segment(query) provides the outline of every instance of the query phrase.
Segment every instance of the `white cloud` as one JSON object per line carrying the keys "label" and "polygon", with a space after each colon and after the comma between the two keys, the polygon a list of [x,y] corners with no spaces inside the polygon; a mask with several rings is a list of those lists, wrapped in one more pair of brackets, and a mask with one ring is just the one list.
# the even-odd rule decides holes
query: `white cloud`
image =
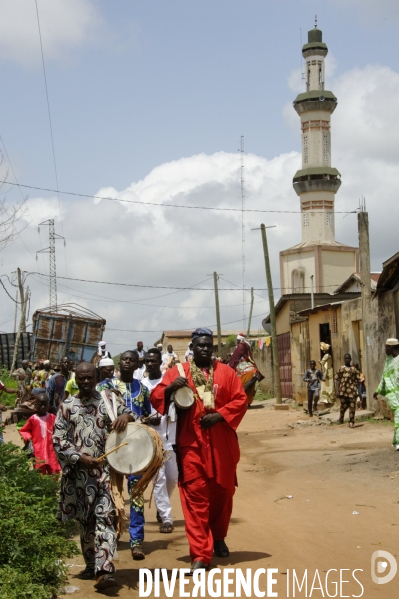
{"label": "white cloud", "polygon": [[[45,57],[50,60],[61,60],[73,49],[78,48],[96,39],[103,26],[102,18],[93,0],[38,0],[38,4]],[[0,0],[0,57],[4,60],[9,60],[25,65],[40,62],[40,44],[35,2],[31,0]]]}
{"label": "white cloud", "polygon": [[[152,344],[163,329],[185,328],[215,324],[213,281],[208,275],[214,271],[222,273],[220,297],[222,321],[229,328],[242,328],[242,291],[222,291],[226,288],[241,284],[241,212],[198,210],[166,207],[171,204],[240,208],[239,159],[236,154],[218,152],[212,155],[200,154],[157,166],[144,178],[121,191],[110,187],[100,189],[96,194],[145,202],[157,202],[166,206],[154,207],[100,200],[62,199],[64,233],[67,239],[68,273],[69,277],[170,287],[189,287],[208,278],[207,282],[201,286],[211,290],[177,292],[173,289],[130,288],[69,282],[69,300],[83,304],[107,319],[106,337],[113,353],[133,345],[141,337],[146,345]],[[344,73],[330,83],[340,102],[332,118],[332,161],[342,174],[343,182],[336,199],[336,211],[350,211],[356,208],[360,196],[365,194],[370,220],[372,267],[379,270],[381,262],[397,251],[397,175],[399,164],[397,143],[399,128],[394,112],[399,90],[399,74],[386,67],[374,65]],[[245,156],[246,207],[251,210],[299,211],[299,201],[292,187],[292,177],[301,163],[298,152],[288,152],[270,160],[251,154]],[[260,231],[250,231],[262,223],[280,225],[268,232],[274,284],[276,288],[280,287],[278,252],[300,241],[300,214],[247,212],[246,217],[246,287],[266,288]],[[11,272],[17,265],[26,270],[43,270],[48,256],[41,256],[38,267],[19,240],[2,254],[4,272]],[[37,198],[28,202],[36,224],[48,218],[55,218],[59,233],[58,201]],[[356,215],[336,214],[337,239],[350,245],[357,245]],[[27,280],[33,289],[32,310],[47,304],[47,291],[31,277]],[[33,254],[40,248],[36,227],[31,225],[22,233],[25,243]],[[268,309],[267,301],[254,306],[254,324],[257,328]],[[57,273],[63,276],[66,272],[63,245],[57,245]],[[58,279],[60,301],[67,301],[66,281]],[[300,119],[290,105],[290,112],[300,139]],[[41,234],[42,247],[47,247],[44,227]],[[130,333],[130,329],[150,332]]]}

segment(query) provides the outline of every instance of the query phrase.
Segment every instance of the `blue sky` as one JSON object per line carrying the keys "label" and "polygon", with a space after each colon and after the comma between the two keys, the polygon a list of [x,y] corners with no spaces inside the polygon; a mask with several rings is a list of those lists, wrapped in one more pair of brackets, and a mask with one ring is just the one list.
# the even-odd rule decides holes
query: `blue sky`
{"label": "blue sky", "polygon": [[[240,206],[238,147],[241,134],[245,136],[247,207],[277,207],[296,209],[300,206],[291,184],[300,147],[299,119],[290,106],[297,93],[301,57],[300,28],[304,44],[317,12],[318,22],[330,51],[327,61],[327,86],[338,95],[339,105],[333,117],[333,163],[343,174],[343,185],[337,197],[337,206],[354,209],[361,194],[369,196],[374,269],[395,251],[394,228],[387,244],[376,198],[387,197],[387,208],[394,205],[398,155],[391,115],[396,114],[397,96],[399,8],[396,1],[352,0],[298,1],[175,0],[138,2],[131,0],[37,0],[40,13],[60,189],[96,195],[101,190],[127,191],[152,199],[163,196],[168,178],[168,196],[183,202]],[[203,274],[219,270],[241,285],[240,223],[236,220],[219,221],[177,210],[164,217],[165,209],[127,212],[120,205],[110,207],[61,195],[63,218],[62,227],[67,238],[68,276],[109,280],[136,280],[159,285],[195,283],[206,278]],[[0,131],[19,182],[54,189],[55,181],[34,0],[0,0],[0,65],[2,82]],[[187,319],[177,310],[190,296],[181,294],[166,313],[106,307],[115,328],[125,326],[134,330],[188,328],[200,321],[213,324],[212,298],[208,292],[201,300],[209,311],[192,311]],[[37,270],[33,256],[40,246],[34,224],[52,216],[59,220],[58,206],[53,194],[29,191],[30,219],[28,228],[21,234],[29,253],[20,240],[2,253],[3,272],[10,272],[18,265],[27,270]],[[279,287],[278,251],[299,241],[299,217],[278,218],[280,229],[271,248],[275,285]],[[248,286],[265,287],[258,243],[250,232],[252,215],[247,222]],[[355,219],[337,222],[337,238],[351,245],[358,243]],[[242,311],[235,295],[226,299],[225,322],[239,318]],[[259,170],[273,170],[273,194],[268,181],[256,184]],[[235,165],[231,168],[211,157],[224,152]],[[64,253],[57,255],[59,274],[66,274]],[[92,298],[87,305],[104,315],[104,307]],[[42,306],[45,299],[38,290],[33,299],[34,307]],[[19,201],[16,190],[7,192],[8,202]],[[88,286],[79,286],[81,292],[105,293]],[[207,251],[202,251],[203,236],[207,237]],[[144,340],[150,343],[156,335],[148,334]],[[176,222],[185,227],[180,234]],[[259,309],[267,312],[267,301]],[[209,163],[216,165],[215,177]],[[47,243],[42,231],[42,248]],[[240,322],[228,328],[241,328]],[[259,214],[252,224],[260,223]]]}

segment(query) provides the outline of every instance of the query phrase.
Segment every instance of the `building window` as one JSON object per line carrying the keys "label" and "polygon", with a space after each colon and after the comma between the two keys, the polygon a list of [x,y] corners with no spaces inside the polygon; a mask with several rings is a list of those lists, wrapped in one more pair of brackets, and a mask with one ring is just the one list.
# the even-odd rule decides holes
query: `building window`
{"label": "building window", "polygon": [[304,293],[305,291],[304,280],[305,282],[305,276],[304,269],[302,268],[297,268],[299,269],[294,269],[291,274],[292,278],[292,293]]}
{"label": "building window", "polygon": [[303,154],[304,164],[308,163],[308,137],[309,136],[305,135],[303,137]]}
{"label": "building window", "polygon": [[306,213],[304,214],[303,215],[303,226],[305,227],[309,226],[309,215],[310,214]]}
{"label": "building window", "polygon": [[324,165],[329,163],[330,149],[330,134],[328,133],[324,133],[323,136],[323,161]]}
{"label": "building window", "polygon": [[332,226],[333,224],[333,214],[331,212],[327,212],[326,217],[326,221],[327,225]]}

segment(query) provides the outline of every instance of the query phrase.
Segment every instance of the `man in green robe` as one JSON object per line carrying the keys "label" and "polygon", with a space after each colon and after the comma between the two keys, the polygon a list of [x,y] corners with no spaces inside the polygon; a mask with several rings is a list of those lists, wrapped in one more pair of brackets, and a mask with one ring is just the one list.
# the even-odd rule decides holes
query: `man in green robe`
{"label": "man in green robe", "polygon": [[375,400],[379,394],[385,397],[394,415],[394,433],[393,444],[399,452],[399,343],[398,339],[391,338],[386,340],[385,351],[387,356],[385,362],[381,380],[377,389],[374,395]]}

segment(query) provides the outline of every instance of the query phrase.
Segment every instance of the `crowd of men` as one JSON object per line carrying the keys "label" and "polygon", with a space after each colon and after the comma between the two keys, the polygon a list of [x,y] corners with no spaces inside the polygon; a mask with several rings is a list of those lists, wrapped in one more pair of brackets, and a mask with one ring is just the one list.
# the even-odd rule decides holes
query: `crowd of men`
{"label": "crowd of men", "polygon": [[[174,530],[170,497],[178,484],[191,560],[191,572],[209,569],[213,554],[223,558],[230,556],[225,540],[230,521],[236,484],[236,470],[240,455],[236,430],[253,398],[255,383],[262,379],[244,335],[237,335],[237,346],[226,363],[215,357],[213,334],[209,329],[197,329],[193,334],[182,364],[170,344],[164,353],[161,345],[145,351],[140,341],[135,349],[122,352],[117,368],[103,341],[91,362],[81,362],[76,367],[66,355],[53,369],[47,359],[32,369],[26,360],[12,374],[18,382],[17,406],[34,399],[35,411],[19,430],[28,453],[36,458],[35,465],[42,473],[61,477],[58,517],[62,520],[76,519],[79,523],[81,546],[86,568],[79,573],[81,579],[94,579],[97,590],[117,586],[113,559],[124,522],[123,481],[104,458],[106,440],[112,431],[122,433],[130,422],[138,422],[158,432],[168,457],[153,480],[153,493],[160,533],[169,534]],[[303,380],[308,384],[308,413],[311,418],[317,409],[319,398],[340,399],[340,424],[349,408],[349,426],[353,428],[357,402],[364,403],[365,379],[357,364],[352,365],[350,354],[344,355],[344,364],[333,372],[330,345],[323,343],[319,370],[312,360]],[[399,451],[399,340],[389,338],[386,343],[386,361],[380,384],[375,393],[385,396],[395,415],[394,445]],[[144,498],[139,488],[140,474],[130,474],[126,480],[130,501],[129,533],[131,553],[134,560],[145,560],[143,544],[145,531]],[[189,410],[181,408],[176,396],[181,389],[190,389],[194,400]],[[14,392],[0,382],[0,390]]]}
{"label": "crowd of men", "polygon": [[[76,519],[79,523],[81,546],[86,566],[78,576],[83,579],[95,579],[96,589],[105,589],[117,585],[113,560],[124,517],[123,493],[107,460],[103,460],[107,438],[112,431],[123,432],[130,422],[138,422],[158,432],[168,456],[153,481],[153,494],[160,533],[169,534],[174,530],[170,498],[178,483],[191,559],[191,572],[209,568],[212,556],[228,557],[229,551],[225,541],[230,520],[236,481],[236,469],[239,458],[239,447],[235,431],[248,408],[248,397],[237,371],[214,356],[213,333],[208,329],[196,329],[181,363],[172,346],[151,348],[145,351],[140,341],[135,349],[122,352],[117,368],[103,341],[91,362],[82,362],[75,366],[67,356],[53,369],[47,359],[32,367],[25,360],[13,374],[18,381],[17,408],[34,400],[35,412],[20,429],[27,450],[35,459],[35,465],[43,473],[61,477],[58,517],[62,520]],[[143,545],[145,526],[143,494],[134,491],[140,480],[140,475],[127,475],[127,488],[130,498],[130,516],[128,522],[131,553],[134,560],[145,560]],[[180,409],[175,401],[175,393],[184,387],[190,389],[195,399],[191,409]],[[113,394],[115,410],[111,415],[106,401],[107,393]],[[245,344],[245,358],[251,360],[249,353]],[[237,339],[238,346],[245,339]]]}

